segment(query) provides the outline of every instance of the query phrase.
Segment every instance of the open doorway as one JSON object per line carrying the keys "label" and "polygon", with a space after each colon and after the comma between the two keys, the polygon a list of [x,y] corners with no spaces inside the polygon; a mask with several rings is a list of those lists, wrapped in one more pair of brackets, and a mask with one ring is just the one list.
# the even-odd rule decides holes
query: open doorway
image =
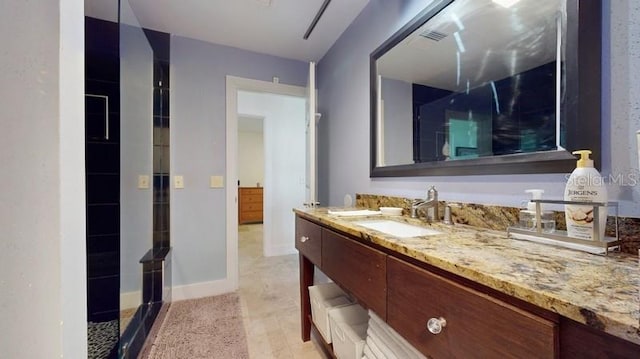
{"label": "open doorway", "polygon": [[237,138],[238,142],[238,179],[237,183],[238,187],[238,225],[263,223],[264,171],[265,156],[264,153],[264,116],[259,116],[243,114],[238,114],[238,134]]}
{"label": "open doorway", "polygon": [[[300,206],[305,200],[305,176],[306,172],[305,137],[305,110],[306,100],[302,97],[270,93],[239,90],[237,107],[240,119],[248,115],[254,118],[262,117],[264,167],[263,180],[253,178],[246,186],[240,179],[241,194],[250,190],[250,197],[257,205],[259,192],[263,193],[263,210],[261,214],[251,204],[243,203],[243,198],[238,198],[239,208],[239,223],[246,217],[262,214],[263,230],[263,255],[267,257],[295,253],[294,242],[295,227],[291,209]],[[244,151],[255,147],[256,135],[250,135],[251,144],[241,143],[239,130],[238,135],[238,175],[242,174],[247,166],[256,166],[257,161],[253,158],[260,152],[255,150],[256,155],[243,158]],[[246,205],[251,211],[244,214],[242,210]],[[246,149],[240,146],[246,144]],[[249,135],[243,132],[243,136]]]}
{"label": "open doorway", "polygon": [[237,181],[239,177],[240,156],[238,135],[239,131],[239,118],[243,115],[248,115],[254,118],[262,118],[263,131],[264,173],[263,181],[255,180],[240,180],[240,187],[245,185],[256,188],[256,184],[263,188],[263,256],[274,256],[295,253],[294,241],[295,225],[292,208],[301,206],[305,200],[305,146],[305,125],[306,89],[301,87],[235,77],[227,75],[227,176],[229,185],[226,190],[227,199],[227,278],[237,289],[238,279],[238,240],[239,210]]}

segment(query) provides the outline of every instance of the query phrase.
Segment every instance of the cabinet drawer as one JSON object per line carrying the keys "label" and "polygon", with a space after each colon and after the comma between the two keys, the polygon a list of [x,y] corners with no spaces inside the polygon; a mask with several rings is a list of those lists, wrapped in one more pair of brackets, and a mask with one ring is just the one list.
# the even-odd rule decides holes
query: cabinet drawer
{"label": "cabinet drawer", "polygon": [[240,197],[240,203],[243,204],[248,204],[257,203],[262,204],[264,198],[260,195],[248,195],[242,194]]}
{"label": "cabinet drawer", "polygon": [[262,222],[263,220],[263,215],[262,211],[248,211],[246,212],[242,212],[240,215],[240,223],[251,223]]}
{"label": "cabinet drawer", "polygon": [[261,188],[240,188],[239,190],[242,195],[257,195],[262,196],[263,192],[263,189]]}
{"label": "cabinet drawer", "polygon": [[259,203],[243,203],[241,206],[241,210],[242,212],[249,211],[258,211],[262,212],[263,208],[263,204],[261,202]]}
{"label": "cabinet drawer", "polygon": [[321,261],[322,255],[321,250],[322,246],[321,227],[313,223],[299,217],[296,217],[296,227],[295,248],[317,266],[321,267]]}
{"label": "cabinet drawer", "polygon": [[633,343],[597,330],[586,325],[566,318],[562,318],[560,324],[560,357],[570,359],[574,358],[589,359],[612,358],[640,358],[640,345]]}
{"label": "cabinet drawer", "polygon": [[[424,354],[436,358],[557,358],[557,324],[553,322],[524,311],[487,295],[465,287],[417,267],[389,257],[387,265],[388,273],[388,323]],[[443,318],[447,321],[440,334],[432,334],[427,329],[427,322],[432,318]]]}
{"label": "cabinet drawer", "polygon": [[386,318],[387,305],[386,280],[386,254],[331,231],[323,229],[322,234],[323,241],[322,246],[322,271],[352,294],[363,304],[374,311],[382,318]]}

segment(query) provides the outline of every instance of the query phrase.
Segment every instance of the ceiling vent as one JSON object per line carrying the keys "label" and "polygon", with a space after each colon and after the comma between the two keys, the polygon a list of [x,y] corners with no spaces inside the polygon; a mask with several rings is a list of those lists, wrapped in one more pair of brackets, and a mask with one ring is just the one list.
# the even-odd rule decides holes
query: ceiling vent
{"label": "ceiling vent", "polygon": [[447,37],[447,35],[443,33],[434,30],[430,30],[428,29],[421,33],[420,32],[420,36],[435,41],[440,41],[445,38]]}

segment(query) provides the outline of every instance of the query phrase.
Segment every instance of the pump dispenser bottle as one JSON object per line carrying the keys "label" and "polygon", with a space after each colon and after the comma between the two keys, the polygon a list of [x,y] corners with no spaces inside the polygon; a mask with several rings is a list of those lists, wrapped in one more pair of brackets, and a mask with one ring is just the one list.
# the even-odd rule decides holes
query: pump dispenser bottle
{"label": "pump dispenser bottle", "polygon": [[[519,213],[519,227],[531,230],[536,230],[537,226],[536,217],[536,203],[528,201],[525,209],[521,210]],[[555,224],[554,213],[551,211],[545,211],[543,206],[541,203],[541,227],[543,232],[551,232],[555,231]],[[531,194],[531,199],[541,199],[544,192],[542,189],[529,189],[524,192]]]}
{"label": "pump dispenser bottle", "polygon": [[[600,174],[593,166],[593,161],[589,157],[591,150],[579,150],[572,153],[578,154],[582,157],[577,161],[577,166],[570,176],[566,185],[564,199],[569,201],[592,202],[607,202],[607,193],[604,181]],[[599,218],[594,218],[594,208],[590,206],[573,205],[565,204],[565,214],[568,236],[571,237],[590,240],[593,239],[594,224],[594,220],[598,220],[599,228],[598,234],[600,239],[604,238],[607,214],[607,207],[599,207]]]}

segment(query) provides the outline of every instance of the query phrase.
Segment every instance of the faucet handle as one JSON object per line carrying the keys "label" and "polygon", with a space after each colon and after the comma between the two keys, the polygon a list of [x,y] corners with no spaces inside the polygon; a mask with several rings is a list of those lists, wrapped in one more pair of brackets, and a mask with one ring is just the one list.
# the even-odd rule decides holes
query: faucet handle
{"label": "faucet handle", "polygon": [[455,223],[452,221],[451,214],[451,207],[448,205],[446,205],[444,210],[444,214],[443,223],[447,225],[452,225]]}
{"label": "faucet handle", "polygon": [[417,218],[417,207],[425,201],[418,199],[413,199],[411,202],[410,214],[411,218]]}

